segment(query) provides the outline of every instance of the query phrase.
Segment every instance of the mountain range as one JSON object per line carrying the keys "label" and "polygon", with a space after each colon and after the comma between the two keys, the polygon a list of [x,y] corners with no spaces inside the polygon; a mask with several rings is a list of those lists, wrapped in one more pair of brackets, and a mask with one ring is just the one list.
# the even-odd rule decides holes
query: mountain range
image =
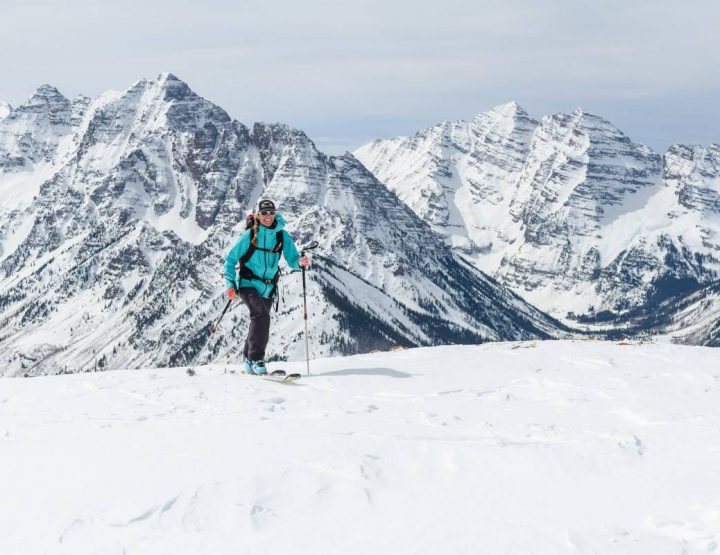
{"label": "mountain range", "polygon": [[[211,361],[238,362],[248,321],[245,309],[235,307],[224,320],[220,332],[208,339],[209,329],[225,304],[222,268],[225,255],[244,228],[245,216],[261,196],[274,199],[299,247],[314,239],[320,243],[307,278],[311,356],[359,352],[390,347],[568,336],[571,331],[456,254],[430,224],[408,207],[351,154],[326,157],[303,132],[282,124],[255,123],[251,128],[231,118],[224,110],[194,93],[187,84],[168,72],[153,80],[141,80],[124,91],[110,91],[94,99],[81,96],[70,101],[52,86],[43,85],[24,104],[5,110],[0,123],[0,336],[3,375],[30,375],[116,368],[175,366]],[[279,306],[268,351],[271,358],[304,359],[301,280],[298,274],[286,273],[281,281]]]}
{"label": "mountain range", "polygon": [[[460,256],[541,309],[571,325],[618,322],[640,310],[650,310],[671,299],[691,294],[720,280],[720,146],[674,145],[663,155],[633,141],[605,119],[581,110],[534,119],[517,103],[507,103],[467,121],[446,122],[418,132],[415,136],[373,141],[355,151],[354,155],[437,233]],[[700,339],[701,344],[712,340],[709,336]]]}
{"label": "mountain range", "polygon": [[[632,141],[608,121],[582,110],[535,119],[514,102],[500,106],[467,121],[445,122],[407,137],[375,141],[342,156],[326,156],[302,131],[280,123],[244,125],[168,72],[153,80],[140,80],[125,91],[109,91],[96,98],[67,99],[55,88],[45,84],[17,108],[0,102],[0,342],[4,376],[238,361],[248,320],[243,307],[233,307],[218,333],[209,337],[210,327],[225,305],[222,259],[243,230],[245,216],[262,196],[274,199],[299,247],[315,239],[320,243],[307,278],[311,356],[354,353],[393,347],[581,336],[662,335],[681,342],[720,345],[717,283],[720,278],[720,146],[675,145],[662,155]],[[281,281],[279,306],[268,351],[271,359],[304,359],[301,278],[287,271]]]}

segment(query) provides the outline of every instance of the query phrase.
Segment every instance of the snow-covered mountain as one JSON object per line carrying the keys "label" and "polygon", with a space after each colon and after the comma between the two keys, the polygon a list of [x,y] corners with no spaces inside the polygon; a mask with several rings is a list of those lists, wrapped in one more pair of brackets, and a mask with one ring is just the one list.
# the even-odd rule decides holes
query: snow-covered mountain
{"label": "snow-covered mountain", "polygon": [[651,306],[668,297],[712,282],[720,276],[720,145],[704,148],[675,145],[663,156],[634,142],[606,120],[581,110],[534,120],[519,106],[513,102],[479,115],[471,121],[447,122],[419,132],[414,136],[375,141],[356,150],[355,156],[453,247],[475,265],[543,309],[563,319],[569,313],[584,314],[608,311],[619,314],[641,306]]}
{"label": "snow-covered mountain", "polygon": [[9,104],[3,101],[0,101],[0,120],[4,119],[10,112],[12,108]]}
{"label": "snow-covered mountain", "polygon": [[[275,199],[299,245],[316,238],[321,245],[309,276],[310,324],[314,354],[353,352],[392,346],[475,342],[487,339],[527,339],[562,334],[560,325],[455,255],[434,232],[352,156],[327,157],[302,132],[279,124],[257,124],[251,129],[232,119],[224,110],[193,93],[186,83],[167,73],[155,80],[138,82],[124,92],[110,91],[93,100],[82,96],[70,101],[47,84],[0,121],[0,334],[4,374],[30,374],[107,368],[186,364],[200,357],[211,322],[224,307],[222,260],[243,228],[244,216],[262,194]],[[300,358],[303,354],[300,278],[297,274],[284,277],[286,293],[275,323],[270,355]],[[235,360],[241,351],[246,315],[241,307],[227,315],[222,333],[215,335],[202,360]]]}
{"label": "snow-covered mountain", "polygon": [[[227,372],[224,366],[201,366],[193,379],[178,368],[0,380],[0,553],[79,554],[330,554],[565,554],[642,555],[715,553],[720,539],[720,449],[716,446],[720,418],[720,350],[663,344],[631,345],[589,341],[548,341],[437,347],[315,360],[310,374],[291,386]],[[304,373],[303,362],[281,365]]]}

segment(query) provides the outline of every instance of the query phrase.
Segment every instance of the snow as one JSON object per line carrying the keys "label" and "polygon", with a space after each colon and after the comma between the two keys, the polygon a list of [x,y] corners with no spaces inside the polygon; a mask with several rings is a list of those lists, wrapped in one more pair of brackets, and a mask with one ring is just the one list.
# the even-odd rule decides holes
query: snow
{"label": "snow", "polygon": [[57,169],[52,163],[41,162],[34,167],[31,171],[21,171],[13,173],[0,173],[0,211],[5,212],[9,212],[13,210],[22,210],[31,204],[40,191],[40,186],[46,181],[52,177]]}
{"label": "snow", "polygon": [[[429,348],[313,361],[311,375],[290,386],[225,372],[222,366],[199,367],[197,376],[189,379],[182,368],[0,380],[0,553],[433,553],[702,553],[716,551],[720,532],[720,451],[717,441],[720,419],[720,351],[666,344],[622,345],[598,342],[541,342]],[[283,366],[304,372],[304,361]]]}
{"label": "snow", "polygon": [[0,262],[1,262],[13,254],[19,246],[27,237],[31,231],[36,219],[32,217],[23,218],[20,223],[13,226],[8,233],[8,237],[4,240],[0,240]]}
{"label": "snow", "polygon": [[0,101],[0,120],[1,120],[8,116],[12,110],[12,107],[7,103],[3,101]]}

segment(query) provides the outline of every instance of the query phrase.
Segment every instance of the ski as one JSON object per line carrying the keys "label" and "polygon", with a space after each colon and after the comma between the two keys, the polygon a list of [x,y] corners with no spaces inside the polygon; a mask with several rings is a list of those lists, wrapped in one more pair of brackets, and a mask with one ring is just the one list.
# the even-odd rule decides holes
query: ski
{"label": "ski", "polygon": [[[256,376],[269,381],[280,382],[287,383],[297,381],[302,375],[298,373],[294,373],[288,374],[283,370],[276,370],[266,374],[259,375],[257,374],[247,374],[249,375]],[[243,370],[242,374],[246,374]]]}
{"label": "ski", "polygon": [[283,370],[276,370],[268,374],[259,376],[265,379],[271,381],[287,383],[297,381],[302,376],[298,373],[294,373],[288,374]]}
{"label": "ski", "polygon": [[[266,380],[278,382],[290,383],[299,380],[302,374],[297,373],[287,374],[284,370],[276,370],[265,375],[249,374],[250,375],[260,377]],[[191,367],[186,370],[186,373],[190,376],[195,376],[196,374],[195,370]],[[240,374],[246,374],[243,370]],[[233,370],[231,373],[235,373]]]}

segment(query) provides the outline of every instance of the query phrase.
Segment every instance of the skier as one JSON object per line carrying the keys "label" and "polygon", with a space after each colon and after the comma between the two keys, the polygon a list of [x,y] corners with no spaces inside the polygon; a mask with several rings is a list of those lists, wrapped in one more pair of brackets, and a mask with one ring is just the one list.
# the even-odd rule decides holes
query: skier
{"label": "skier", "polygon": [[[285,219],[275,210],[275,205],[270,199],[259,200],[256,213],[248,216],[247,228],[229,252],[226,258],[224,269],[228,298],[232,301],[240,298],[248,308],[251,320],[243,351],[245,372],[250,374],[266,375],[267,371],[264,360],[266,346],[269,339],[270,313],[280,273],[278,268],[281,252],[291,269],[298,271],[309,266],[309,258],[300,256],[290,234],[284,230]],[[239,262],[240,283],[236,284],[236,268]]]}

